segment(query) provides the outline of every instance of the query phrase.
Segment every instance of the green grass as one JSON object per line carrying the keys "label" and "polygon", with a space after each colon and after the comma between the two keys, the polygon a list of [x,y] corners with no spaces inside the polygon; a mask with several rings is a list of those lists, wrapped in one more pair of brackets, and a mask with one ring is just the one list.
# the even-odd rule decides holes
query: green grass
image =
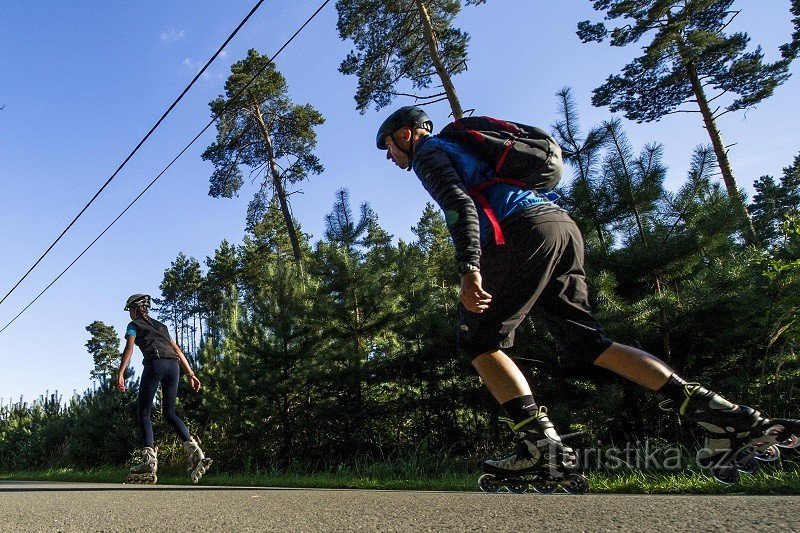
{"label": "green grass", "polygon": [[[476,478],[465,475],[453,475],[429,479],[411,479],[399,477],[378,477],[349,472],[325,472],[309,474],[280,473],[272,472],[245,474],[214,473],[213,469],[202,478],[202,485],[221,486],[294,487],[303,488],[338,488],[463,491],[475,489]],[[89,482],[100,483],[119,483],[124,481],[127,473],[127,469],[102,467],[88,470],[79,470],[71,468],[65,468],[37,471],[25,471],[0,473],[0,480],[35,481]],[[159,471],[158,476],[158,484],[191,485],[188,474],[170,471],[166,472]]]}
{"label": "green grass", "polygon": [[[800,469],[792,469],[783,471],[759,472],[753,476],[743,475],[739,483],[727,487],[697,472],[688,471],[672,474],[632,471],[616,474],[605,474],[593,473],[589,475],[592,493],[659,494],[800,494]],[[476,491],[477,473],[473,474],[455,472],[430,478],[389,475],[373,475],[341,469],[336,471],[309,474],[270,472],[246,474],[230,474],[210,471],[203,479],[202,484],[216,486],[252,486],[275,487],[329,488],[470,491]],[[22,480],[119,483],[125,480],[126,468],[101,468],[86,470],[64,468],[41,471],[0,473],[0,480]],[[159,472],[159,484],[191,485],[187,474],[177,471]]]}
{"label": "green grass", "polygon": [[675,473],[649,473],[637,471],[615,474],[596,474],[590,475],[591,492],[599,493],[656,494],[800,494],[800,469],[761,471],[753,475],[742,475],[739,482],[733,485],[724,485],[705,475],[694,471],[686,471]]}

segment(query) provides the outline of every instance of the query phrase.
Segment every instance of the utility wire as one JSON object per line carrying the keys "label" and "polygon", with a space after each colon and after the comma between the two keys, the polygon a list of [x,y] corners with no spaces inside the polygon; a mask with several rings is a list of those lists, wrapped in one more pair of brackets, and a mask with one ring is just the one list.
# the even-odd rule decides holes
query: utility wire
{"label": "utility wire", "polygon": [[218,56],[265,0],[259,0],[256,4],[225,41],[175,100],[113,173],[68,225],[29,269],[0,300],[0,305],[4,302],[40,263],[44,258],[72,227],[95,200],[105,189],[164,120],[211,64]]}
{"label": "utility wire", "polygon": [[4,331],[14,322],[29,308],[73,266],[141,197],[158,181],[161,177],[214,123],[233,103],[266,69],[277,57],[318,14],[331,0],[325,0],[305,22],[283,45],[256,73],[228,102],[170,162],[128,205],[79,255],[30,302],[11,320],[1,329],[0,334]]}

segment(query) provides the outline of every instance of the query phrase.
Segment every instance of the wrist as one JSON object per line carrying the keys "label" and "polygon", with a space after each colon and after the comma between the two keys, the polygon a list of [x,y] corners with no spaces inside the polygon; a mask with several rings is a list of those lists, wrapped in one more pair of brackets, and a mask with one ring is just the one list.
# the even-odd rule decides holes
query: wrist
{"label": "wrist", "polygon": [[458,263],[458,271],[459,275],[463,276],[469,274],[480,271],[479,265],[469,261],[463,261]]}

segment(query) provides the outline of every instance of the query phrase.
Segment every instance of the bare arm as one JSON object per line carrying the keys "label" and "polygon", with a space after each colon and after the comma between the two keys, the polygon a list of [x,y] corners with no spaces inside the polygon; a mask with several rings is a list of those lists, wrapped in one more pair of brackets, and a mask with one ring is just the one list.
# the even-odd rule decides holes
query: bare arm
{"label": "bare arm", "polygon": [[179,363],[189,378],[192,389],[196,392],[200,391],[201,385],[199,380],[196,376],[182,350],[173,339],[169,339],[173,349],[178,356]]}
{"label": "bare arm", "polygon": [[124,378],[125,372],[132,356],[135,340],[135,336],[129,334],[126,338],[126,344],[123,352],[117,377],[117,389],[121,392],[125,392],[126,388]]}

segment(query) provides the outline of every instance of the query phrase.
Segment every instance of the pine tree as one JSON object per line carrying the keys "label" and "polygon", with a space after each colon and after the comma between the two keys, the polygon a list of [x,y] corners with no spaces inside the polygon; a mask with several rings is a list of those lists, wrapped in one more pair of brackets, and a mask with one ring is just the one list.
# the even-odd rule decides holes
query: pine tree
{"label": "pine tree", "polygon": [[[742,196],[739,191],[717,121],[724,114],[752,107],[772,95],[775,89],[788,79],[789,58],[765,64],[761,47],[746,53],[749,37],[742,31],[727,36],[724,29],[739,12],[730,10],[734,0],[650,0],[635,2],[624,0],[594,0],[593,7],[599,11],[604,11],[608,20],[623,19],[628,23],[608,31],[603,23],[591,24],[588,20],[578,24],[578,35],[584,42],[610,40],[611,46],[623,46],[637,42],[652,33],[652,40],[644,48],[644,54],[624,67],[621,75],[611,75],[602,86],[594,90],[593,105],[608,106],[613,111],[624,111],[626,117],[639,122],[658,120],[668,114],[678,112],[699,112],[710,137],[728,193],[740,207],[743,236],[748,243],[754,242],[755,232]],[[715,101],[727,93],[738,96],[725,106],[714,107]],[[678,109],[685,102],[696,103],[697,110]]]}
{"label": "pine tree", "polygon": [[[461,119],[464,113],[451,77],[466,70],[468,35],[451,24],[461,8],[461,0],[338,0],[338,33],[342,39],[352,39],[356,47],[339,66],[340,73],[358,76],[358,87],[355,97],[358,110],[363,113],[372,104],[377,110],[389,105],[396,96],[409,96],[428,104],[448,99],[454,118]],[[443,92],[423,96],[403,92],[395,86],[403,79],[410,81],[414,90],[429,89],[435,75],[440,80]],[[472,0],[466,4],[476,4],[484,2]]]}
{"label": "pine tree", "polygon": [[[603,181],[603,174],[600,170],[601,158],[607,139],[607,129],[601,126],[593,127],[583,136],[581,129],[579,115],[570,88],[563,88],[557,94],[562,118],[553,125],[556,138],[563,149],[564,160],[575,169],[576,174],[572,182],[568,184],[562,198],[566,208],[582,223],[582,230],[585,236],[597,235],[597,241],[601,254],[605,255],[612,243],[612,236],[608,226],[613,217],[610,192],[607,183]],[[592,252],[591,241],[587,243],[590,252]]]}
{"label": "pine tree", "polygon": [[[383,357],[386,344],[392,341],[383,334],[394,317],[396,292],[393,292],[394,250],[390,243],[391,238],[379,225],[368,204],[361,204],[359,217],[354,216],[346,188],[337,191],[332,212],[325,216],[326,227],[325,240],[317,244],[314,253],[313,273],[318,283],[312,316],[319,333],[317,353],[323,358],[318,365],[329,372],[331,385],[339,389],[337,404],[329,407],[339,412],[363,412],[369,391],[369,365]],[[368,442],[365,420],[349,417],[342,421],[340,415],[335,415],[340,421],[335,431],[354,450]]]}
{"label": "pine tree", "polygon": [[800,0],[792,0],[791,11],[793,17],[792,21],[794,26],[794,30],[790,42],[780,47],[782,55],[786,60],[793,61],[800,52]]}
{"label": "pine tree", "polygon": [[219,340],[222,326],[221,320],[223,305],[236,293],[236,289],[240,276],[240,260],[237,248],[224,239],[215,252],[214,256],[206,258],[207,273],[203,279],[200,290],[200,310],[205,314],[207,325],[205,340],[210,340],[215,346]]}
{"label": "pine tree", "polygon": [[121,355],[119,351],[120,339],[116,332],[114,327],[106,324],[100,321],[95,321],[86,327],[86,331],[90,333],[91,337],[87,342],[85,346],[92,356],[94,365],[90,373],[91,379],[99,381],[102,387],[110,383],[114,383],[119,365]]}
{"label": "pine tree", "polygon": [[196,361],[198,339],[202,338],[202,319],[203,311],[200,305],[200,291],[203,284],[203,276],[199,262],[195,258],[186,256],[182,251],[164,273],[163,280],[159,287],[163,298],[155,298],[154,302],[158,307],[158,314],[160,319],[172,323],[175,342],[179,344],[186,354],[191,363]]}
{"label": "pine tree", "polygon": [[750,207],[757,234],[764,244],[780,245],[782,236],[781,225],[787,217],[796,214],[800,211],[800,155],[798,155],[791,166],[784,168],[780,183],[776,183],[772,176],[762,176],[753,184],[756,192]]}
{"label": "pine tree", "polygon": [[213,115],[220,114],[217,124],[217,140],[207,148],[202,157],[213,162],[215,169],[211,179],[210,196],[231,198],[238,193],[244,182],[242,168],[247,166],[256,177],[264,174],[259,190],[249,205],[247,219],[248,228],[253,228],[262,218],[271,201],[271,196],[277,197],[296,262],[302,263],[300,242],[289,205],[287,186],[294,185],[307,178],[309,174],[320,174],[324,168],[313,152],[316,145],[316,133],[313,129],[324,122],[322,115],[309,104],[295,106],[289,97],[286,81],[268,57],[262,56],[252,48],[246,58],[231,66],[232,72],[225,85],[226,94],[212,101],[210,105]]}

